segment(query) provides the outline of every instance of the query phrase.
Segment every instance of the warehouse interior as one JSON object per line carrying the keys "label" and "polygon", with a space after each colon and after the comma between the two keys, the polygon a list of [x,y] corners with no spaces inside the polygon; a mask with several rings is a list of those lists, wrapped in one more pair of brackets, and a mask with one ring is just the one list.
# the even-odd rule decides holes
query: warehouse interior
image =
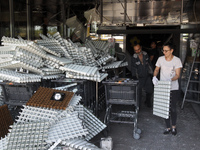
{"label": "warehouse interior", "polygon": [[[0,150],[13,149],[86,150],[109,150],[180,149],[198,149],[200,136],[198,132],[200,121],[200,98],[199,94],[200,82],[199,70],[200,52],[200,0],[194,0],[77,0],[0,0],[0,7],[0,105],[0,114],[1,118],[0,129]],[[162,134],[164,127],[163,115],[164,109],[159,106],[159,114],[154,103],[150,109],[144,103],[145,95],[143,90],[142,101],[142,106],[139,106],[138,90],[139,82],[131,77],[131,61],[134,53],[133,45],[140,42],[143,51],[150,52],[151,41],[155,41],[159,52],[159,56],[163,55],[162,46],[167,43],[171,43],[175,46],[173,54],[180,58],[182,64],[181,75],[178,80],[180,96],[177,104],[178,120],[178,134],[174,136],[167,136]],[[167,115],[171,114],[167,110]]]}

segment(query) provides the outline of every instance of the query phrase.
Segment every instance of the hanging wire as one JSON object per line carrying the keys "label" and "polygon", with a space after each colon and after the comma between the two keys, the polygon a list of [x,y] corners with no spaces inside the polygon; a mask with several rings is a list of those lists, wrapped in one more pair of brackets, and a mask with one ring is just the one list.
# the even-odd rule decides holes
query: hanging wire
{"label": "hanging wire", "polygon": [[[119,3],[121,3],[121,5],[125,11],[125,8],[122,3],[122,2],[119,1],[121,0],[118,0]],[[126,11],[126,15],[131,22],[133,21],[129,18],[129,17]]]}

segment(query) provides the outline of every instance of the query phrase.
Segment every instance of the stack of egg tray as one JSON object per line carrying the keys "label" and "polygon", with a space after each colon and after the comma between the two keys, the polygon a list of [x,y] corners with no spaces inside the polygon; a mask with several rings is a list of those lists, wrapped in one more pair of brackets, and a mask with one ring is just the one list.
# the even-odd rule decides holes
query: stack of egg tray
{"label": "stack of egg tray", "polygon": [[121,63],[119,67],[123,67],[128,66],[128,62],[125,62]]}
{"label": "stack of egg tray", "polygon": [[105,41],[92,41],[93,45],[97,48],[102,49],[106,46],[107,42]]}
{"label": "stack of egg tray", "polygon": [[95,58],[98,57],[97,51],[98,52],[97,50],[91,41],[87,39],[85,45],[86,47],[91,49],[91,51],[93,54],[93,55]]}
{"label": "stack of egg tray", "polygon": [[[24,62],[28,62],[26,61],[28,60],[36,62],[31,64],[38,66],[37,65],[43,66],[42,62],[42,58],[40,56],[29,51],[28,51],[22,47],[18,46],[2,46],[4,47],[0,47],[0,57],[4,59],[7,58],[5,59],[12,60],[24,60]],[[2,60],[1,62],[3,62]]]}
{"label": "stack of egg tray", "polygon": [[102,123],[99,119],[94,116],[91,112],[81,105],[77,105],[75,108],[75,109],[79,114],[80,119],[84,121],[83,122],[84,126],[88,129],[89,134],[86,135],[85,139],[89,141],[91,139],[99,133],[106,128],[106,125]]}
{"label": "stack of egg tray", "polygon": [[108,53],[109,49],[109,43],[105,41],[92,41],[92,42],[97,49],[100,50],[101,50],[102,54],[104,53]]}
{"label": "stack of egg tray", "polygon": [[[65,110],[68,105],[70,101],[74,95],[74,94],[75,93],[66,91],[51,89],[52,88],[39,87],[37,91],[33,95],[26,104],[28,106],[41,107],[57,109],[61,109]],[[52,97],[55,92],[56,94],[56,92],[65,94],[63,100],[61,101],[51,100]]]}
{"label": "stack of egg tray", "polygon": [[72,64],[68,64],[70,65],[65,65],[64,67],[60,67],[61,70],[69,72],[73,72],[81,75],[88,76],[95,76],[95,75],[98,70],[98,68],[96,67],[85,66]]}
{"label": "stack of egg tray", "polygon": [[81,47],[83,45],[79,42],[75,42],[74,44],[78,47]]}
{"label": "stack of egg tray", "polygon": [[68,56],[70,56],[67,50],[68,50],[64,39],[62,38],[59,32],[55,33],[52,37],[54,39],[61,45],[63,51],[62,56],[70,57]]}
{"label": "stack of egg tray", "polygon": [[109,55],[104,55],[104,56],[98,59],[97,62],[98,64],[102,65],[103,64],[104,65],[109,62],[115,61],[115,58]]}
{"label": "stack of egg tray", "polygon": [[46,67],[40,69],[45,72],[46,75],[52,75],[56,74],[60,74],[63,72],[59,69],[53,68],[44,68]]}
{"label": "stack of egg tray", "polygon": [[65,47],[66,46],[63,39],[60,34],[59,32],[56,32],[52,37],[57,40],[60,44],[61,46]]}
{"label": "stack of egg tray", "polygon": [[41,76],[39,75],[34,74],[20,73],[12,70],[4,69],[0,69],[0,79],[3,80],[7,80],[12,82],[21,83],[39,82],[41,82]]}
{"label": "stack of egg tray", "polygon": [[45,150],[49,148],[49,146],[46,142],[48,136],[49,122],[43,122],[39,121],[41,122],[34,122],[18,123],[14,123],[11,127],[10,132],[8,135],[8,140],[7,149],[12,150],[36,150],[38,149]]}
{"label": "stack of egg tray", "polygon": [[103,79],[107,77],[108,74],[106,73],[99,73],[98,68],[96,67],[85,66],[72,64],[70,64],[63,67],[60,67],[60,69],[66,72],[66,77],[68,78],[83,79],[95,81],[99,82],[103,80]]}
{"label": "stack of egg tray", "polygon": [[87,76],[80,74],[73,73],[67,72],[66,73],[66,78],[81,79],[89,80],[97,82],[100,82],[105,79],[108,75],[107,73],[101,73],[97,72],[94,76]]}
{"label": "stack of egg tray", "polygon": [[4,137],[3,138],[7,135],[9,127],[9,126],[13,124],[12,116],[11,115],[8,109],[8,106],[6,105],[2,105],[4,106],[0,106],[0,137]]}
{"label": "stack of egg tray", "polygon": [[1,40],[2,41],[2,45],[24,45],[25,46],[29,43],[31,43],[31,41],[24,40],[20,40],[13,38],[3,36]]}
{"label": "stack of egg tray", "polygon": [[70,43],[66,41],[65,43],[66,43],[68,53],[69,53],[74,62],[75,63],[81,65],[87,64],[86,63],[87,61],[84,57],[83,53],[81,53],[81,51],[76,47]]}
{"label": "stack of egg tray", "polygon": [[[58,57],[61,57],[61,54],[56,52],[57,51],[51,50],[51,49],[41,45],[39,46],[45,51],[49,53]],[[47,42],[49,45],[48,41]]]}
{"label": "stack of egg tray", "polygon": [[90,66],[96,66],[97,65],[96,60],[95,60],[90,48],[82,47],[80,47],[78,48],[79,54],[80,57],[81,55],[83,60],[84,58],[85,64],[86,64]]}
{"label": "stack of egg tray", "polygon": [[0,65],[1,68],[10,69],[19,69],[23,68],[24,70],[28,70],[34,73],[41,74],[42,76],[43,72],[41,70],[35,67],[29,65],[25,63],[17,61],[14,61],[6,63]]}
{"label": "stack of egg tray", "polygon": [[40,33],[39,35],[43,40],[47,40],[50,39],[46,36]]}
{"label": "stack of egg tray", "polygon": [[41,36],[43,40],[36,40],[35,42],[44,48],[45,52],[46,50],[47,52],[59,57],[61,57],[61,55],[64,55],[63,49],[64,49],[57,40],[53,39],[54,38],[49,38],[42,34],[40,34],[40,38]]}
{"label": "stack of egg tray", "polygon": [[170,111],[169,113],[170,105],[170,95],[171,85],[171,81],[158,81],[158,84],[154,86],[154,95],[153,110],[153,114],[160,117],[167,119],[169,118]]}
{"label": "stack of egg tray", "polygon": [[[73,62],[68,59],[64,58],[61,59],[57,54],[55,54],[47,50],[47,48],[41,46],[31,42],[24,45],[17,44],[19,46],[8,43],[6,44],[10,46],[7,46],[1,47],[0,56],[2,58],[1,60],[0,67],[3,68],[14,69],[18,68],[22,68],[41,75],[48,75],[43,71],[39,69],[44,66],[44,65],[50,68],[59,68],[60,65],[63,65],[68,64]],[[6,40],[12,39],[9,41],[14,41],[12,38],[6,38]],[[47,55],[46,52],[51,53]],[[18,41],[17,38],[15,41]],[[52,54],[54,55],[49,55]]]}
{"label": "stack of egg tray", "polygon": [[[9,69],[23,68],[27,70],[29,70],[37,73],[41,73],[42,72],[38,69],[43,66],[42,56],[41,58],[39,54],[37,54],[33,53],[24,48],[20,47],[8,46],[4,46],[6,47],[1,47],[0,57],[3,58],[4,56],[7,58],[3,60],[5,62],[1,61],[0,66],[2,68],[11,68]],[[6,57],[5,55],[6,55],[10,55]]]}
{"label": "stack of egg tray", "polygon": [[47,54],[47,60],[53,61],[54,62],[62,66],[73,63],[73,61],[64,57],[59,58],[52,55]]}
{"label": "stack of egg tray", "polygon": [[42,71],[44,75],[41,76],[42,79],[56,79],[64,76],[63,72],[61,70],[54,68],[41,68]]}
{"label": "stack of egg tray", "polygon": [[112,62],[102,67],[102,69],[112,69],[117,68],[121,65],[122,61],[114,61],[116,62]]}

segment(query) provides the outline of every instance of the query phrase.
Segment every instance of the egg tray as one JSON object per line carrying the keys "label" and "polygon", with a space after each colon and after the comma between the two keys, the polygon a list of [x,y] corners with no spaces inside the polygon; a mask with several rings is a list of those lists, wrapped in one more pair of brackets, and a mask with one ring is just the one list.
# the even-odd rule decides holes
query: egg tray
{"label": "egg tray", "polygon": [[48,136],[49,122],[25,122],[27,123],[13,124],[11,127],[10,132],[8,135],[8,140],[7,149],[12,150],[37,150],[48,149],[49,145],[46,142],[46,140]]}
{"label": "egg tray", "polygon": [[54,123],[49,130],[48,135],[47,143],[51,143],[50,144],[57,141],[58,139],[65,140],[69,140],[71,139],[85,137],[88,133],[87,129],[84,128],[82,124],[82,122],[78,117],[78,113],[76,112],[72,112],[70,113],[66,111],[64,111],[58,115],[59,122],[58,120],[55,125]]}
{"label": "egg tray", "polygon": [[[61,109],[66,109],[70,101],[74,95],[74,94],[75,93],[66,91],[51,89],[52,88],[39,87],[37,91],[33,95],[26,104],[27,106],[42,107],[46,108]],[[54,93],[56,93],[56,92],[65,94],[63,100],[60,101],[52,100],[51,99]]]}
{"label": "egg tray", "polygon": [[85,137],[86,140],[88,141],[94,137],[98,134],[107,127],[106,126],[104,123],[103,123],[95,116],[87,109],[82,105],[78,105],[75,107],[75,111],[77,111],[79,115],[79,118],[83,121],[83,125],[87,128],[88,132],[88,133]]}
{"label": "egg tray", "polygon": [[162,118],[168,119],[170,114],[170,100],[171,90],[170,92],[171,86],[171,81],[158,81],[158,85],[154,86],[154,97],[153,110],[153,114]]}

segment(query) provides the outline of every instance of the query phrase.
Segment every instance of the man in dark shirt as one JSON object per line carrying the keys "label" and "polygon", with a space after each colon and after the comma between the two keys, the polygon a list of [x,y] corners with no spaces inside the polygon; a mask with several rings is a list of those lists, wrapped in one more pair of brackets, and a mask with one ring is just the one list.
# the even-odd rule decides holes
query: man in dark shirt
{"label": "man in dark shirt", "polygon": [[131,68],[132,75],[133,79],[138,79],[139,81],[139,103],[141,107],[142,89],[144,89],[145,90],[146,96],[145,104],[149,107],[153,106],[152,105],[152,99],[153,89],[153,85],[151,81],[151,77],[153,72],[152,71],[152,66],[148,55],[146,52],[142,51],[142,48],[140,44],[137,44],[133,46],[134,50],[135,53],[133,54]]}
{"label": "man in dark shirt", "polygon": [[153,67],[153,71],[155,69],[155,65],[159,56],[159,51],[157,50],[157,46],[155,41],[152,41],[150,47],[151,45],[151,49],[149,51],[149,56]]}

